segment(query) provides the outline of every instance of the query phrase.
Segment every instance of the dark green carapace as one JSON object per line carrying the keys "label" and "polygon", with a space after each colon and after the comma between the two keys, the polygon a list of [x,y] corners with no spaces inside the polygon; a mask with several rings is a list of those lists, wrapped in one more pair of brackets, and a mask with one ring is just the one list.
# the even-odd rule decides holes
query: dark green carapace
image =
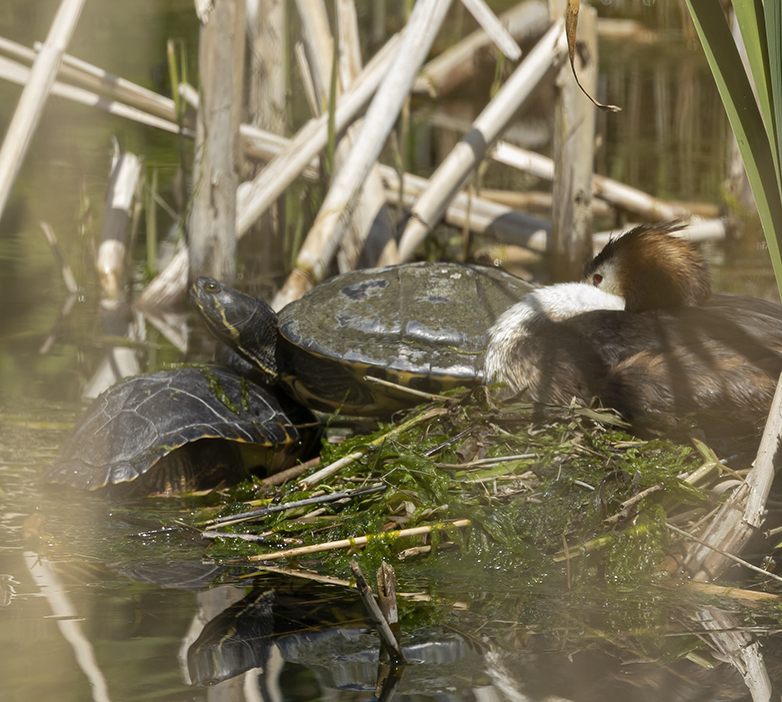
{"label": "dark green carapace", "polygon": [[237,481],[247,475],[238,448],[240,443],[256,447],[253,459],[269,473],[290,465],[313,446],[313,419],[309,412],[284,396],[278,398],[261,387],[225,368],[204,366],[164,371],[133,377],[114,386],[97,398],[76,427],[63,448],[62,459],[49,470],[46,480],[92,491],[103,488],[140,494],[173,493],[211,488]]}

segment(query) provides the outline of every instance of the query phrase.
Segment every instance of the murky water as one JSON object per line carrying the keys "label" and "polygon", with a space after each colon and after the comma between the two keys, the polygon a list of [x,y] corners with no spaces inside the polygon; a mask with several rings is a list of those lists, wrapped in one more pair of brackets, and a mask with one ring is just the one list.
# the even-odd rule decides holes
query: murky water
{"label": "murky water", "polygon": [[[161,196],[173,207],[179,156],[176,138],[54,98],[41,121],[0,228],[0,533],[0,698],[11,701],[35,699],[71,700],[314,699],[370,699],[374,693],[376,639],[339,587],[316,591],[342,612],[341,625],[324,625],[307,639],[291,622],[305,629],[315,590],[301,603],[301,586],[284,578],[257,581],[254,588],[232,585],[203,592],[220,574],[204,557],[204,545],[185,531],[157,532],[203,502],[153,500],[124,505],[89,496],[48,492],[37,481],[58,453],[68,427],[81,412],[81,390],[104,353],[90,243],[100,231],[113,136],[125,150],[144,155],[146,174],[158,168]],[[512,573],[469,584],[445,567],[408,572],[406,585],[425,593],[436,591],[438,605],[410,606],[410,658],[419,661],[403,676],[396,693],[419,699],[554,699],[594,700],[747,699],[739,677],[725,666],[714,675],[687,661],[671,666],[621,665],[621,652],[611,656],[596,647],[578,653],[555,623],[550,635],[535,634],[537,625],[565,608]],[[725,122],[705,64],[679,29],[678,3],[617,3],[603,2],[601,16],[634,14],[662,30],[663,45],[605,44],[602,85],[609,101],[627,105],[619,117],[601,117],[600,171],[663,197],[718,204],[724,166]],[[174,37],[186,40],[192,72],[198,28],[190,0],[139,0],[132,3],[88,2],[71,46],[72,54],[150,88],[167,92],[166,39]],[[5,1],[0,8],[0,35],[27,45],[44,37],[58,2]],[[765,295],[774,287],[755,232],[730,258],[741,263],[737,272],[716,271],[719,284]],[[67,293],[38,223],[51,224],[80,287],[73,309],[60,321]],[[426,172],[450,147],[456,134],[419,125],[418,165]],[[140,357],[142,371],[178,358],[178,353],[153,329]],[[238,628],[265,642],[250,654],[240,646],[220,652],[226,660],[217,661],[209,644]],[[0,133],[4,131],[21,90],[0,80]],[[607,606],[597,599],[569,604],[579,621]],[[249,669],[257,671],[208,688],[197,685]],[[515,176],[498,171],[486,185],[508,187]],[[461,114],[474,112],[475,105],[453,98],[449,107]],[[712,245],[708,255],[717,263],[724,259],[724,248]],[[207,629],[203,625],[233,602],[237,604]],[[369,23],[371,3],[358,3],[362,20]],[[498,637],[487,636],[483,628],[502,621]],[[272,587],[277,595],[273,605],[262,598]],[[161,212],[159,229],[172,224]],[[140,263],[133,269],[137,281],[143,277]]]}

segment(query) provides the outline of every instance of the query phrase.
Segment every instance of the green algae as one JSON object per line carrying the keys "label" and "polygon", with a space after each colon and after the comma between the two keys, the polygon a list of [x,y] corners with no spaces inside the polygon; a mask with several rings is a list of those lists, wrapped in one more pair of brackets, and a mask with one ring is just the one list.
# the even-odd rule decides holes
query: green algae
{"label": "green algae", "polygon": [[[204,366],[198,366],[198,369],[204,377],[208,380],[210,387],[215,396],[228,410],[235,414],[239,414],[239,410],[235,403],[229,398],[222,385],[215,375],[209,371],[208,367]],[[246,381],[243,380],[243,389],[245,393],[247,392]],[[242,401],[244,405],[244,397]]]}
{"label": "green algae", "polygon": [[[368,544],[361,548],[361,559],[373,566],[422,544],[421,537],[397,538],[385,533],[452,519],[470,519],[471,527],[427,536],[426,558],[445,558],[454,547],[460,550],[460,567],[474,575],[491,570],[529,571],[544,579],[566,577],[560,554],[567,549],[570,582],[589,583],[599,573],[601,581],[618,584],[652,578],[668,544],[664,505],[694,505],[705,500],[702,492],[683,481],[682,476],[699,465],[699,455],[689,447],[660,439],[643,441],[626,433],[624,424],[613,414],[593,409],[573,408],[548,411],[543,417],[538,409],[524,404],[498,409],[477,403],[473,394],[465,402],[449,401],[447,413],[386,440],[381,440],[394,425],[382,425],[373,435],[352,437],[338,445],[324,443],[320,464],[328,464],[361,448],[366,455],[309,490],[256,488],[245,485],[232,492],[236,502],[225,508],[226,515],[245,510],[248,496],[283,503],[304,499],[318,491],[352,490],[366,485],[384,485],[386,491],[350,501],[270,515],[258,524],[229,527],[227,531],[269,534],[263,545],[227,541],[213,545],[211,554],[220,558],[238,558],[291,547],[369,536]],[[306,557],[328,572],[343,576],[355,549]],[[626,517],[608,526],[605,520],[619,512],[624,502],[652,485],[659,491],[643,499]],[[581,557],[582,544],[593,543],[591,551]],[[484,465],[492,457],[500,461],[495,465]]]}

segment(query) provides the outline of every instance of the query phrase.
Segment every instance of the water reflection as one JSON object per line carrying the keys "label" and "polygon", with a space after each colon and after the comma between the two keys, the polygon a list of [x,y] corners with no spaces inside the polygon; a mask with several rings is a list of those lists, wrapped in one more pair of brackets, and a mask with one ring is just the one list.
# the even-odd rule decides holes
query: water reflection
{"label": "water reflection", "polygon": [[[211,500],[146,500],[130,503],[114,503],[87,495],[43,492],[35,482],[55,452],[53,442],[62,431],[51,432],[51,456],[35,457],[28,451],[38,427],[20,427],[0,439],[0,570],[4,605],[0,611],[0,695],[11,701],[49,696],[57,700],[98,698],[104,679],[107,699],[373,699],[376,693],[378,640],[352,590],[284,575],[229,570],[204,559],[204,542],[186,529],[159,530],[160,524],[171,526]],[[656,592],[627,595],[571,592],[526,581],[524,573],[484,573],[482,580],[461,569],[453,553],[399,569],[406,581],[399,588],[421,592],[425,601],[401,604],[405,652],[411,661],[396,684],[394,699],[584,701],[750,700],[739,674],[727,664],[712,670],[688,659],[669,664],[657,659],[660,641],[684,641],[689,615],[678,596],[669,601]],[[51,421],[66,420],[69,415],[50,406],[45,413]],[[764,652],[772,662],[777,644],[767,638]]]}
{"label": "water reflection", "polygon": [[[285,699],[372,699],[376,696],[378,639],[370,629],[357,598],[344,589],[278,576],[259,577],[250,588],[225,585],[194,594],[183,589],[196,581],[193,571],[184,570],[184,581],[171,589],[104,581],[101,587],[67,585],[53,574],[46,603],[64,595],[73,612],[60,611],[58,621],[46,617],[44,600],[28,608],[28,616],[11,619],[11,633],[21,637],[24,662],[4,678],[3,688],[16,700],[16,693],[53,694],[55,699],[144,699],[152,695],[160,699],[280,700]],[[534,628],[518,627],[499,640],[483,635],[497,624],[465,613],[451,615],[446,622],[405,631],[403,642],[408,664],[394,684],[394,700],[605,700],[627,701],[750,700],[739,674],[727,665],[713,671],[688,661],[662,666],[639,658],[632,645],[625,650],[593,641],[575,648],[567,633],[537,633]],[[57,571],[29,556],[30,572]],[[170,573],[161,573],[170,583]]]}

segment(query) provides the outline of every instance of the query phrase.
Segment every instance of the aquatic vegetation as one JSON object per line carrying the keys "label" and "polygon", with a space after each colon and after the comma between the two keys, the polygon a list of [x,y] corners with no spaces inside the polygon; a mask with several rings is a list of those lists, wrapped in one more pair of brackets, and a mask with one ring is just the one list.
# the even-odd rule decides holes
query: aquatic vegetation
{"label": "aquatic vegetation", "polygon": [[[296,547],[306,560],[318,559],[318,569],[343,575],[355,548],[319,555],[319,545],[367,536],[361,559],[370,569],[385,558],[448,558],[449,549],[460,549],[459,568],[536,573],[538,577],[590,581],[600,567],[601,581],[619,583],[651,578],[664,557],[670,536],[664,524],[669,511],[704,513],[708,495],[686,479],[706,462],[694,448],[661,438],[642,440],[628,434],[622,421],[609,410],[583,408],[539,408],[520,404],[496,409],[475,392],[460,400],[449,400],[435,416],[383,441],[392,427],[383,425],[371,436],[354,436],[338,444],[324,443],[320,464],[329,464],[364,448],[364,455],[321,482],[307,486],[306,475],[298,485],[277,487],[247,482],[229,494],[235,501],[222,510],[223,517],[274,504],[275,511],[230,524],[207,524],[214,557],[259,561],[285,557],[278,552]],[[433,527],[427,536],[407,536],[406,530],[426,526]],[[447,529],[449,520],[469,520],[469,527]],[[417,417],[432,411],[430,407],[418,410]],[[252,544],[238,535],[253,534]],[[331,493],[338,499],[320,502]]]}

